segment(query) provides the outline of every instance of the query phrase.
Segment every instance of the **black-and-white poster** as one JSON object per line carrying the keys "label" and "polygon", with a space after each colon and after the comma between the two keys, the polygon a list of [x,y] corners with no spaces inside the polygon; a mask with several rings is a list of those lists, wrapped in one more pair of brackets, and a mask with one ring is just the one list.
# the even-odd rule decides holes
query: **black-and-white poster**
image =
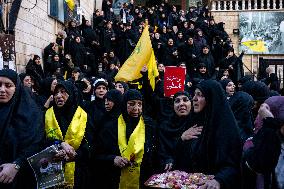
{"label": "black-and-white poster", "polygon": [[36,177],[37,183],[37,188],[40,189],[45,189],[51,187],[60,185],[64,183],[64,174],[63,170],[62,161],[54,161],[53,159],[58,150],[57,146],[53,145],[27,159],[29,160],[28,161],[33,170]]}
{"label": "black-and-white poster", "polygon": [[284,54],[284,12],[243,12],[239,14],[240,43],[241,42],[239,49],[241,53],[245,49],[247,54]]}

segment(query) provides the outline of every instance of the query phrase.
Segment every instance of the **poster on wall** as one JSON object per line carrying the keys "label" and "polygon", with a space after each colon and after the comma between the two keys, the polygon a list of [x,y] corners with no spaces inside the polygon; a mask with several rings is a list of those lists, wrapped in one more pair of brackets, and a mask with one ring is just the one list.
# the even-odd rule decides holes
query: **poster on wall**
{"label": "poster on wall", "polygon": [[239,15],[240,44],[239,51],[246,51],[247,54],[284,54],[284,12],[241,12]]}

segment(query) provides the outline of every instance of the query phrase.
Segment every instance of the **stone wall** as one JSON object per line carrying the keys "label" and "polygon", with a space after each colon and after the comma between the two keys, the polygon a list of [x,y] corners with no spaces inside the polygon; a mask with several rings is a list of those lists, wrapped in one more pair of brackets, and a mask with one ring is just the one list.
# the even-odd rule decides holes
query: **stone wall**
{"label": "stone wall", "polygon": [[[16,61],[17,72],[22,72],[25,70],[25,66],[29,59],[29,54],[37,54],[42,57],[43,50],[50,42],[54,42],[56,37],[55,34],[64,28],[63,24],[48,16],[48,4],[49,0],[38,0],[36,6],[32,9],[25,9],[22,7],[28,8],[33,7],[35,1],[31,0],[23,0],[21,6],[16,24],[15,31],[15,39]],[[91,19],[95,6],[95,0],[81,0],[80,5],[87,19]]]}
{"label": "stone wall", "polygon": [[[239,12],[235,11],[222,11],[218,12],[212,12],[212,17],[213,15],[216,22],[224,22],[225,24],[225,29],[226,31],[229,35],[233,42],[233,45],[235,49],[236,54],[238,55],[239,53],[239,37],[237,34],[233,34],[233,29],[239,29]],[[244,64],[253,72],[257,73],[259,62],[259,57],[272,58],[277,59],[284,58],[284,56],[278,55],[279,56],[271,55],[244,55],[243,60]],[[245,67],[245,72],[249,73],[249,72]]]}

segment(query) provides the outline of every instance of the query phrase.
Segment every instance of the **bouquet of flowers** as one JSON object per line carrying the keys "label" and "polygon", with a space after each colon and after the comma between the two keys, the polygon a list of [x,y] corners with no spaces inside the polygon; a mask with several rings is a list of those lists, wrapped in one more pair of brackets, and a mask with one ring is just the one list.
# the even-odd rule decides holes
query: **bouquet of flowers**
{"label": "bouquet of flowers", "polygon": [[212,175],[206,175],[202,173],[187,173],[183,171],[174,170],[176,171],[172,171],[160,174],[156,174],[150,177],[145,183],[146,186],[158,188],[175,189],[196,189],[200,186],[204,184],[207,180],[211,180],[215,177]]}

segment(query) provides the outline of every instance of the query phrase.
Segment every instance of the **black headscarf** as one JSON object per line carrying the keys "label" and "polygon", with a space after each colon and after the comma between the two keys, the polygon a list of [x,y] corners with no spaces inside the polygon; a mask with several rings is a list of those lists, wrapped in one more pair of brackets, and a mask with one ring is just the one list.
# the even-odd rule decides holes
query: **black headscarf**
{"label": "black headscarf", "polygon": [[223,79],[225,80],[221,80],[219,81],[221,85],[224,90],[225,91],[226,91],[226,87],[230,81],[231,82],[233,81],[230,79]]}
{"label": "black headscarf", "polygon": [[123,86],[124,90],[125,93],[129,88],[128,84],[122,81],[117,81],[115,84],[119,83]]}
{"label": "black headscarf", "polygon": [[132,132],[133,132],[137,125],[140,119],[140,115],[139,117],[131,117],[127,112],[127,102],[131,100],[141,100],[141,102],[143,98],[141,93],[137,90],[133,89],[130,89],[125,93],[124,94],[122,109],[123,117],[125,121],[127,126],[126,129],[126,136],[128,140],[130,136]]}
{"label": "black headscarf", "polygon": [[104,99],[106,99],[106,98],[111,101],[114,102],[114,105],[112,109],[109,113],[110,116],[118,117],[120,115],[121,111],[121,107],[123,100],[123,96],[119,90],[115,89],[112,89],[110,90],[105,94]]}
{"label": "black headscarf", "polygon": [[188,157],[183,157],[188,163],[191,168],[189,171],[198,172],[202,172],[206,174],[214,174],[217,181],[221,184],[221,188],[234,188],[235,184],[237,184],[241,153],[241,145],[239,131],[233,114],[227,101],[223,90],[218,82],[213,80],[206,80],[198,84],[196,88],[200,89],[206,100],[206,105],[202,111],[198,113],[194,113],[192,122],[190,127],[196,124],[203,127],[202,132],[198,139],[194,139],[188,142],[190,143],[186,145]]}
{"label": "black headscarf", "polygon": [[72,82],[68,81],[60,81],[56,86],[54,91],[54,95],[55,94],[59,87],[63,87],[65,89],[69,96],[63,107],[60,107],[60,108],[56,106],[56,103],[53,105],[56,118],[61,129],[63,133],[64,136],[70,124],[80,102],[79,94],[77,89]]}
{"label": "black headscarf", "polygon": [[29,92],[23,87],[19,78],[16,72],[8,69],[4,69],[0,71],[0,76],[8,78],[14,83],[16,87],[15,92],[13,96],[10,101],[4,104],[0,104],[0,164],[5,163],[10,163],[16,160],[19,165],[23,165],[27,157],[28,157],[39,151],[40,145],[39,145],[43,138],[44,132],[42,122],[43,124],[41,112],[31,97]]}

